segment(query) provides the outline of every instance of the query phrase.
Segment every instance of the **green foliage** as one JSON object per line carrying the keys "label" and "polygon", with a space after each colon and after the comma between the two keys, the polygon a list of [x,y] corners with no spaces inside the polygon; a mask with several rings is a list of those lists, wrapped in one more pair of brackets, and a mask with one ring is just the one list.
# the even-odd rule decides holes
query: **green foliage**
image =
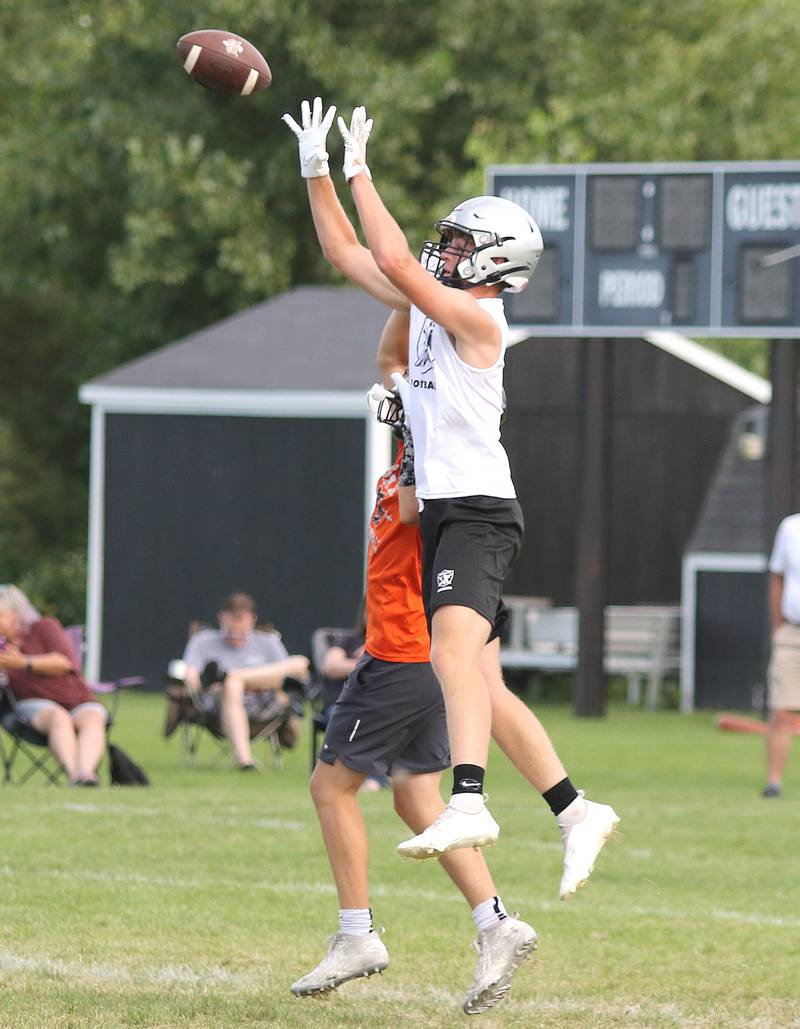
{"label": "green foliage", "polygon": [[55,615],[64,625],[85,624],[85,612],[86,554],[80,550],[71,551],[59,550],[53,553],[45,554],[16,582],[41,613]]}
{"label": "green foliage", "polygon": [[[0,104],[0,346],[5,388],[3,418],[13,430],[14,459],[5,459],[12,492],[29,498],[0,532],[0,569],[60,547],[67,554],[84,540],[88,419],[75,400],[78,385],[99,373],[295,284],[335,278],[319,255],[297,166],[295,141],[279,119],[284,110],[297,113],[300,99],[320,93],[346,115],[356,102],[365,102],[376,121],[369,158],[384,197],[416,247],[455,196],[483,191],[485,165],[500,162],[784,157],[798,152],[800,136],[789,69],[800,46],[800,21],[792,0],[635,0],[541,0],[534,6],[516,0],[431,2],[410,9],[405,0],[300,0],[290,5],[267,0],[81,2],[74,0],[0,0],[0,53],[6,73]],[[274,83],[267,92],[247,99],[216,96],[192,84],[182,71],[173,45],[181,34],[204,24],[227,25],[259,44],[273,68]],[[340,145],[335,130],[331,137],[332,163],[338,175]],[[23,528],[17,514],[34,510],[34,522]]]}
{"label": "green foliage", "polygon": [[768,379],[770,375],[770,350],[769,341],[746,339],[704,339],[703,345],[725,357],[751,372]]}
{"label": "green foliage", "polygon": [[55,614],[66,623],[82,623],[84,619],[86,568],[84,549],[73,540],[82,542],[86,521],[84,494],[57,465],[49,465],[37,451],[27,449],[7,422],[0,420],[0,581],[13,582],[20,586],[41,610]]}

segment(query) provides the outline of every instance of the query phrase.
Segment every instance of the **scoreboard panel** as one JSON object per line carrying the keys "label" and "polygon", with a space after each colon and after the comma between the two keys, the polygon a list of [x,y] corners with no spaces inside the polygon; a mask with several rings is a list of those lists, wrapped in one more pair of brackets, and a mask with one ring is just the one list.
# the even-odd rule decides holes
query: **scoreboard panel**
{"label": "scoreboard panel", "polygon": [[687,335],[790,338],[800,335],[800,162],[757,162],[495,166],[488,170],[488,192],[517,202],[536,219],[546,247],[529,289],[505,299],[509,323],[534,335],[635,336],[656,328],[678,328]]}

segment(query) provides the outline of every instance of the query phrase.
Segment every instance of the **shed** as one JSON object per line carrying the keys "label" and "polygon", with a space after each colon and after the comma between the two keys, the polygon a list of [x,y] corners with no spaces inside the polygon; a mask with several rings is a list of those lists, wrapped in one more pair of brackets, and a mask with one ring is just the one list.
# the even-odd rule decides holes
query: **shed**
{"label": "shed", "polygon": [[[608,604],[678,604],[681,592],[681,560],[734,419],[756,400],[764,401],[770,384],[722,357],[674,332],[657,330],[643,339],[615,340],[609,409],[611,424],[611,473],[606,500],[610,507]],[[508,582],[508,593],[551,597],[558,606],[575,604],[577,573],[578,502],[581,485],[581,444],[582,400],[579,358],[581,339],[530,339],[508,351],[506,373],[508,416],[503,432],[527,526],[524,548]]]}
{"label": "shed", "polygon": [[[763,706],[766,668],[769,655],[769,621],[765,573],[772,541],[768,538],[767,518],[769,407],[754,406],[743,411],[734,422],[683,557],[682,588],[683,649],[682,654],[682,709],[689,712],[695,707],[725,707],[760,710]],[[800,465],[795,470],[795,483],[800,475]]]}
{"label": "shed", "polygon": [[135,672],[158,684],[169,659],[182,652],[191,619],[213,621],[223,595],[243,589],[258,599],[260,617],[277,625],[290,652],[307,653],[312,628],[354,618],[362,590],[367,520],[372,507],[374,482],[390,461],[390,433],[369,417],[364,394],[375,378],[375,347],[386,318],[385,308],[355,288],[299,287],[128,363],[82,386],[79,399],[92,406],[88,591],[87,598],[88,674],[105,678]]}
{"label": "shed", "polygon": [[[212,620],[223,594],[241,588],[257,597],[263,618],[278,625],[291,652],[306,652],[311,631],[319,625],[340,624],[354,613],[362,590],[366,534],[375,481],[390,459],[389,432],[369,419],[364,394],[375,377],[375,349],[387,310],[354,288],[301,286],[100,376],[80,389],[82,401],[92,406],[89,566],[87,617],[89,674],[107,677],[136,672],[158,683],[169,658],[182,651],[191,619]],[[757,378],[673,332],[616,343],[613,398],[613,476],[608,495],[612,516],[610,604],[678,602],[681,558],[733,418],[753,401]],[[575,603],[581,405],[579,339],[527,340],[518,332],[507,357],[508,418],[503,434],[527,523],[526,544],[507,584],[508,593],[551,597],[557,605]]]}

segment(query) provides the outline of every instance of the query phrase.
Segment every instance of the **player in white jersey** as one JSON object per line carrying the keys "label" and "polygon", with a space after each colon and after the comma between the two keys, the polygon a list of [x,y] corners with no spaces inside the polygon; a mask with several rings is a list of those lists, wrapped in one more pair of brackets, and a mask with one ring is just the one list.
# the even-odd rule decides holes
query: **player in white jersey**
{"label": "player in white jersey", "polygon": [[[539,259],[543,241],[534,221],[518,206],[493,196],[465,201],[437,225],[442,239],[424,246],[421,263],[411,253],[403,234],[379,198],[366,163],[366,145],[372,125],[362,108],[356,108],[349,128],[338,119],[345,142],[345,175],[351,186],[368,247],[362,247],[338,199],[329,175],[325,142],[335,109],[323,116],[319,97],[312,108],[304,100],[301,127],[287,114],[284,119],[299,139],[301,170],[307,182],[317,234],[327,259],[354,282],[393,309],[410,313],[409,352],[405,355],[383,355],[383,369],[408,365],[408,385],[402,391],[416,451],[415,463],[423,542],[423,595],[431,627],[431,662],[443,689],[454,773],[453,793],[445,812],[427,830],[397,847],[401,854],[422,859],[462,847],[492,845],[500,829],[484,805],[483,786],[493,714],[485,666],[487,647],[501,634],[506,615],[501,598],[503,581],[521,546],[522,516],[498,430],[503,407],[502,372],[508,333],[500,293],[525,289]],[[541,790],[558,819],[565,841],[565,874],[560,895],[566,899],[588,878],[594,859],[618,820],[611,808],[586,801],[575,790],[543,732],[548,765],[560,770],[559,778]],[[512,758],[521,770],[525,762]]]}

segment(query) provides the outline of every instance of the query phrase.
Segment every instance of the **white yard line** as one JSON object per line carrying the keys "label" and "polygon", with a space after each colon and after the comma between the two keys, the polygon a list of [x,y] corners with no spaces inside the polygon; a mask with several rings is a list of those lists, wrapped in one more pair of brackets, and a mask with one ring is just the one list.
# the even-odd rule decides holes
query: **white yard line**
{"label": "white yard line", "polygon": [[[200,969],[185,964],[129,969],[122,965],[93,962],[67,961],[40,956],[34,957],[0,949],[0,975],[30,974],[92,985],[115,983],[131,987],[149,986],[171,991],[180,986],[228,989],[238,992],[264,992],[265,986],[263,968],[256,972],[235,973],[217,966]],[[653,1004],[644,999],[622,1000],[609,1004],[592,999],[565,998],[516,1001],[512,996],[503,1002],[497,1013],[507,1015],[563,1014],[568,1015],[592,1014],[634,1020],[658,1018],[658,1025],[688,1024],[677,1004]],[[439,1009],[452,1008],[455,1019],[463,1001],[464,990],[447,988],[431,984],[415,986],[413,990],[391,985],[387,980],[376,978],[368,984],[355,985],[364,1000],[368,994],[371,1007],[402,1004],[417,1010],[421,1004],[435,1004]],[[345,997],[353,987],[348,983],[338,991]],[[464,971],[464,989],[468,981],[470,968],[467,961]],[[291,976],[285,974],[287,995]],[[532,965],[520,971],[521,978],[531,969]]]}
{"label": "white yard line", "polygon": [[[150,875],[80,868],[68,869],[39,868],[19,870],[6,865],[0,867],[0,878],[46,878],[70,881],[89,881],[174,889],[195,888],[207,890],[226,889],[241,890],[244,880],[231,878]],[[669,920],[689,920],[695,923],[721,921],[757,926],[792,929],[800,929],[800,917],[770,915],[764,913],[712,908],[704,912],[696,910],[689,911],[676,908],[639,905],[626,905],[615,902],[612,908],[615,914],[646,918],[661,918]],[[372,896],[390,899],[416,899],[434,902],[464,904],[462,898],[444,882],[441,890],[435,890],[377,884],[371,888]],[[247,888],[275,893],[336,895],[333,883],[320,881],[265,881],[247,883]],[[570,905],[537,896],[509,894],[508,900],[531,911],[564,911],[580,904],[579,899]]]}
{"label": "white yard line", "polygon": [[317,824],[310,819],[306,822],[268,816],[255,817],[252,809],[244,811],[234,808],[219,814],[196,812],[183,809],[176,810],[168,806],[161,808],[150,806],[143,807],[74,802],[61,802],[63,803],[37,806],[36,811],[49,812],[66,810],[78,814],[105,816],[117,816],[127,819],[134,817],[152,818],[156,817],[198,824],[262,828],[293,832],[315,829]]}
{"label": "white yard line", "polygon": [[195,969],[187,965],[171,965],[153,968],[129,969],[122,965],[93,962],[66,961],[44,957],[32,957],[0,949],[0,973],[34,973],[48,976],[93,982],[114,982],[130,984],[156,984],[171,988],[176,984],[199,985],[229,985],[237,989],[248,988],[254,989],[263,987],[263,975],[254,972],[245,974],[233,973],[221,967],[213,967],[206,969]]}
{"label": "white yard line", "polygon": [[[175,811],[168,807],[130,807],[123,805],[105,805],[88,802],[64,802],[52,805],[40,805],[37,810],[44,811],[66,810],[80,814],[107,816],[116,815],[126,819],[137,816],[146,818],[159,817],[199,824],[207,824],[272,829],[283,832],[317,831],[317,822],[312,818],[305,822],[267,816],[254,818],[252,810],[229,808],[224,814],[198,813],[183,810]],[[559,840],[542,840],[519,836],[503,838],[504,848],[527,851],[561,853],[564,848]],[[636,860],[651,860],[652,850],[645,848],[629,848],[625,850],[626,857]]]}

